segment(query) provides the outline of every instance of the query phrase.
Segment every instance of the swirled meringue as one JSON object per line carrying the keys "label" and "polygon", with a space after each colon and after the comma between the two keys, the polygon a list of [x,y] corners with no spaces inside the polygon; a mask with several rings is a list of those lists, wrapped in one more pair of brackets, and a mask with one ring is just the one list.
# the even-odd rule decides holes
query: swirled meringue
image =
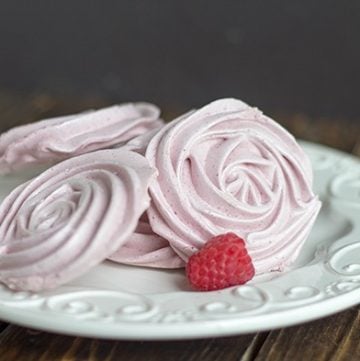
{"label": "swirled meringue", "polygon": [[51,164],[75,156],[96,150],[108,148],[163,125],[163,121],[159,119],[160,111],[156,106],[148,103],[129,103],[113,106],[94,111],[88,111],[74,115],[52,118],[14,128],[0,135],[0,175],[23,169],[35,164]]}
{"label": "swirled meringue", "polygon": [[149,205],[148,186],[156,175],[156,170],[150,167],[147,160],[137,153],[120,149],[95,151],[66,160],[47,170],[39,176],[15,189],[3,202],[0,207],[0,280],[13,289],[36,291],[57,287],[83,274],[119,249],[129,238],[135,229],[141,215]]}
{"label": "swirled meringue", "polygon": [[144,213],[139,222],[135,231],[121,247],[112,255],[107,259],[120,263],[146,267],[167,268],[171,269],[184,267],[185,263],[173,250],[169,245],[169,242],[158,235],[154,233],[148,221],[146,213]]}
{"label": "swirled meringue", "polygon": [[[138,141],[137,148],[145,149],[145,155],[152,166],[158,169],[159,174],[157,180],[150,185],[151,204],[148,210],[149,221],[154,231],[168,241],[176,253],[186,261],[193,253],[197,251],[213,236],[229,232],[233,232],[246,239],[247,249],[252,259],[257,274],[278,270],[283,270],[293,263],[309,233],[320,209],[320,202],[312,191],[312,171],[310,162],[304,152],[291,135],[277,123],[264,115],[257,109],[235,99],[221,99],[179,118],[161,128],[146,145]],[[141,137],[144,143],[147,137]]]}

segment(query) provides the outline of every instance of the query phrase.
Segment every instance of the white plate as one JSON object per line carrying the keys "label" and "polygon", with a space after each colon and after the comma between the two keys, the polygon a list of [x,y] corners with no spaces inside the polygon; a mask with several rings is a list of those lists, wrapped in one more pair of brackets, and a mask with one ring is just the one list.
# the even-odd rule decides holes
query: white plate
{"label": "white plate", "polygon": [[[312,160],[315,173],[315,190],[323,200],[323,207],[315,226],[293,270],[283,274],[274,274],[255,279],[247,285],[214,292],[191,292],[182,271],[168,271],[122,266],[109,262],[100,265],[81,278],[52,292],[35,294],[24,292],[12,292],[0,285],[0,319],[32,328],[74,335],[91,336],[102,338],[143,340],[148,339],[177,339],[232,335],[258,331],[292,325],[319,318],[343,310],[360,302],[360,161],[356,158],[334,150],[310,143],[302,143]],[[12,177],[1,177],[0,188],[2,197],[13,187],[24,179]]]}

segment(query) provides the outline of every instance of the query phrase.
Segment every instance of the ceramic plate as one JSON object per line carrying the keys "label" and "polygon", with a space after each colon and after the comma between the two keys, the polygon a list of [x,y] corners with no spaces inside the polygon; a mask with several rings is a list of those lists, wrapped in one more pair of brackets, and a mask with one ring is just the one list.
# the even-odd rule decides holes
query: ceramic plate
{"label": "ceramic plate", "polygon": [[[224,336],[258,331],[293,325],[326,316],[360,303],[360,161],[356,158],[329,148],[309,143],[302,144],[311,158],[315,175],[314,187],[323,202],[323,207],[313,230],[292,270],[284,274],[274,273],[253,280],[247,285],[214,292],[194,292],[189,289],[183,271],[169,271],[117,265],[111,262],[105,262],[84,276],[54,291],[42,293],[12,292],[0,285],[0,319],[32,328],[74,335],[90,336],[101,338],[142,340],[151,339],[176,339]],[[5,196],[15,185],[21,183],[27,175],[20,177],[0,177],[1,198]]]}

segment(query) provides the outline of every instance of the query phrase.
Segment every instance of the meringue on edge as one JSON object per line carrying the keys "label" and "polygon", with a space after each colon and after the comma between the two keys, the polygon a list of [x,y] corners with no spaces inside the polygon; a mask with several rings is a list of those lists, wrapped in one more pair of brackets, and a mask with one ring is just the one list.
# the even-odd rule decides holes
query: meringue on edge
{"label": "meringue on edge", "polygon": [[125,150],[115,149],[94,152],[69,159],[54,166],[32,180],[16,188],[3,202],[0,207],[0,281],[6,284],[10,289],[33,291],[55,288],[83,274],[110,256],[126,242],[137,226],[138,220],[149,204],[148,187],[156,175],[156,170],[150,167],[144,156]]}

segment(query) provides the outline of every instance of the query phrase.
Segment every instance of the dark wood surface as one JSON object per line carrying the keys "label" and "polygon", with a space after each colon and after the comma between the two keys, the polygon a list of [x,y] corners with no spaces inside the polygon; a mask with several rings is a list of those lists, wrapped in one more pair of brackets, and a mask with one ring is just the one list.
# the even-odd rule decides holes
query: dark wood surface
{"label": "dark wood surface", "polygon": [[[101,340],[52,334],[33,330],[0,322],[0,360],[8,361],[87,360],[97,361],[104,360],[108,361],[173,360],[193,361],[198,360],[210,361],[253,360],[289,360],[293,361],[314,360],[360,360],[360,307],[354,307],[341,313],[316,321],[293,327],[267,332],[223,338],[214,338],[188,341],[146,342]],[[75,99],[62,99],[44,94],[38,94],[22,96],[0,91],[0,131],[5,130],[15,125],[54,115],[58,115],[106,105],[106,100],[97,98]],[[343,119],[311,119],[303,115],[276,114],[277,119],[297,136],[301,138],[318,142],[360,155],[359,130],[359,123],[353,120],[348,122]],[[176,110],[165,110],[165,117],[169,119],[175,114]]]}

